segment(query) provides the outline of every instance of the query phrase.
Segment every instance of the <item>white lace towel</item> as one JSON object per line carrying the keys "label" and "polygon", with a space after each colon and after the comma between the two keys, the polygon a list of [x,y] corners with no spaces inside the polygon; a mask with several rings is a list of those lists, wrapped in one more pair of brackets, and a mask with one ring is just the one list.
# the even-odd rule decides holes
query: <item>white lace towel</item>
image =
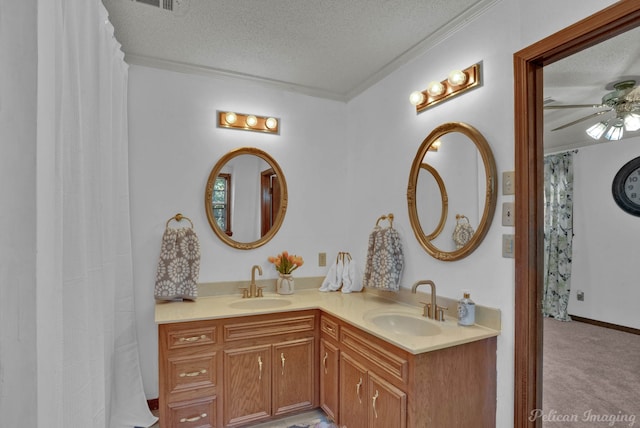
{"label": "white lace towel", "polygon": [[163,235],[160,255],[157,270],[156,281],[154,294],[156,300],[180,300],[184,299],[193,300],[197,299],[197,286],[200,263],[200,249],[198,237],[192,228],[180,228],[176,229],[167,227]]}

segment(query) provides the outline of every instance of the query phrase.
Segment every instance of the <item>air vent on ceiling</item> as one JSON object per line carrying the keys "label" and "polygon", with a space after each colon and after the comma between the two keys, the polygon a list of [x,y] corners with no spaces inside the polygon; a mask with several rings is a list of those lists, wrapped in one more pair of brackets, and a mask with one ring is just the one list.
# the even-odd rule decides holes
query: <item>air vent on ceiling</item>
{"label": "air vent on ceiling", "polygon": [[[134,0],[135,2],[142,3],[161,8],[165,10],[171,11],[175,10],[174,9],[174,0]],[[175,6],[179,6],[180,1],[176,0],[175,3],[177,3]]]}

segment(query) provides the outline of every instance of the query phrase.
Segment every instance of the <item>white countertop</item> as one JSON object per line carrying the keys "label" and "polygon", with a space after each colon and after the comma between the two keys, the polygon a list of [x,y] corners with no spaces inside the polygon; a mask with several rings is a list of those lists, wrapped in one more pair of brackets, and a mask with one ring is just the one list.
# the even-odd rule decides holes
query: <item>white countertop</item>
{"label": "white countertop", "polygon": [[157,302],[155,308],[155,322],[159,324],[236,317],[313,309],[318,309],[345,321],[367,332],[399,347],[413,354],[418,354],[500,335],[500,331],[478,325],[462,327],[457,325],[457,320],[448,318],[443,322],[427,320],[441,327],[442,333],[431,336],[415,336],[393,333],[378,327],[368,320],[370,314],[383,312],[406,313],[419,316],[422,312],[422,308],[394,301],[366,292],[357,293],[323,292],[312,290],[300,290],[291,295],[283,296],[273,293],[265,293],[265,298],[271,299],[275,298],[288,300],[290,304],[276,308],[252,309],[236,309],[229,305],[235,302],[245,300],[239,294],[204,297],[199,298],[194,302],[190,301],[180,302]]}

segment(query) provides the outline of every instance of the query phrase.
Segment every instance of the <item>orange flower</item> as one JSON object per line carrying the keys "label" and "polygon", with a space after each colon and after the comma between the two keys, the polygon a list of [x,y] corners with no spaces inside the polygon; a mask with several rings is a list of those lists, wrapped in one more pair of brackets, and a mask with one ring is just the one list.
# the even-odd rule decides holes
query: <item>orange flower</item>
{"label": "orange flower", "polygon": [[268,262],[273,263],[277,271],[282,274],[289,274],[299,267],[303,265],[304,262],[302,257],[297,255],[289,254],[286,250],[274,257],[272,256],[268,257]]}

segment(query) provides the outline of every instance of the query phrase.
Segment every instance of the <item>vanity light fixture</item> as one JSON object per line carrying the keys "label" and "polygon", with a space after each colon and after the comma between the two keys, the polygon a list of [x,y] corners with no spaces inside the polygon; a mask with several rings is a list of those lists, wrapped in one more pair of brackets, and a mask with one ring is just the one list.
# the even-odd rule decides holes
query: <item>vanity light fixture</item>
{"label": "vanity light fixture", "polygon": [[217,126],[221,128],[227,128],[259,132],[279,134],[279,119],[272,117],[266,117],[249,114],[244,114],[228,111],[217,111]]}
{"label": "vanity light fixture", "polygon": [[439,82],[435,81],[430,82],[426,90],[412,92],[409,97],[410,103],[416,107],[416,112],[418,113],[441,102],[461,94],[466,91],[478,86],[481,82],[480,75],[480,62],[462,70],[454,70],[449,73],[448,78]]}

